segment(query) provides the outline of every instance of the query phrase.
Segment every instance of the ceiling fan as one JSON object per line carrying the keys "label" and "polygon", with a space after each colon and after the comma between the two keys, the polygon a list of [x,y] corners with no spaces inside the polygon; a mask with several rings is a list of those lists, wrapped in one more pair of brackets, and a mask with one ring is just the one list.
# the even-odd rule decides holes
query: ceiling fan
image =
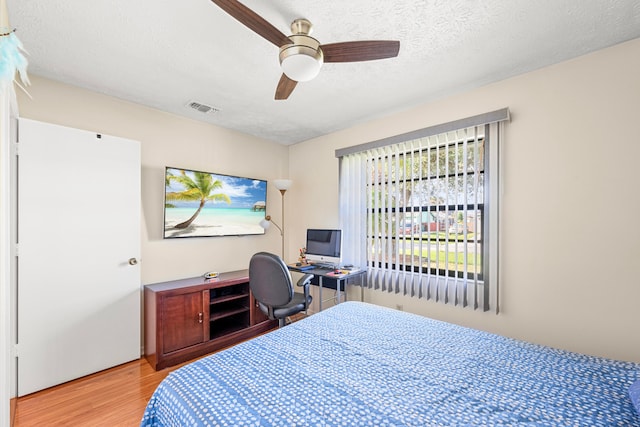
{"label": "ceiling fan", "polygon": [[267,21],[237,0],[211,0],[218,6],[241,23],[268,41],[280,48],[279,58],[283,73],[277,86],[275,96],[276,100],[286,100],[295,88],[298,82],[308,81],[316,77],[319,72],[323,62],[357,62],[396,57],[399,51],[399,41],[382,40],[368,41],[356,41],[327,44],[321,44],[315,39],[309,36],[312,30],[312,23],[305,19],[296,19],[291,25],[292,35],[286,36],[280,31]]}

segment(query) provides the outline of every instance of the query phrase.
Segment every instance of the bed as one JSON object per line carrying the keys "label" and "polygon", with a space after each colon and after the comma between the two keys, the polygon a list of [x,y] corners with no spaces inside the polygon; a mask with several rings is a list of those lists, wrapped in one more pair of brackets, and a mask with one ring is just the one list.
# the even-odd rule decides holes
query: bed
{"label": "bed", "polygon": [[593,357],[540,346],[415,315],[360,302],[346,302],[287,326],[189,364],[169,374],[157,388],[146,407],[140,426],[512,426],[640,426],[640,364]]}

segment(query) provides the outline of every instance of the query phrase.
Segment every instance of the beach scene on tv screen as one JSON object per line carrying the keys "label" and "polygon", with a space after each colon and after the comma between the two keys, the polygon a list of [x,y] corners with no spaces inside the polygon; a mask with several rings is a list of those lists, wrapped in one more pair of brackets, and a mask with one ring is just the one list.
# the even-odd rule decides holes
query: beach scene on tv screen
{"label": "beach scene on tv screen", "polygon": [[264,229],[258,224],[265,217],[266,203],[266,181],[248,178],[174,168],[167,168],[165,179],[165,199],[164,238],[197,237],[264,234]]}

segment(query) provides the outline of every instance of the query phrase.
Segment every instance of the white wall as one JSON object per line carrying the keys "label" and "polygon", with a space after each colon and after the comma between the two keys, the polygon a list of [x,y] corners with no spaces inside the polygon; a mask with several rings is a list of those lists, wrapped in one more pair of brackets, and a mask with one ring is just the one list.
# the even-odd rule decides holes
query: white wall
{"label": "white wall", "polygon": [[[141,142],[142,160],[142,212],[141,267],[143,284],[195,276],[211,270],[226,271],[246,269],[251,255],[258,250],[280,251],[281,240],[277,230],[269,230],[266,235],[253,236],[176,239],[163,240],[164,170],[166,165],[269,180],[286,177],[288,166],[288,148],[284,146],[248,135],[176,116],[75,87],[33,76],[29,91],[33,98],[19,97],[20,112],[22,117],[133,139]],[[280,217],[280,194],[272,185],[268,185],[269,192],[267,198],[270,213],[276,218]]]}
{"label": "white wall", "polygon": [[512,120],[507,126],[504,156],[501,237],[501,314],[476,313],[439,304],[372,291],[366,293],[365,300],[392,307],[399,303],[408,311],[548,345],[591,354],[640,362],[639,306],[640,288],[637,267],[640,257],[640,225],[636,219],[640,208],[640,192],[637,188],[640,151],[638,124],[640,117],[640,43],[639,39],[563,63],[419,107],[405,112],[292,146],[290,152],[290,177],[297,185],[289,194],[288,210],[299,210],[300,215],[290,215],[290,256],[295,257],[295,248],[303,245],[305,227],[338,226],[338,164],[334,150],[506,107],[511,110]]}
{"label": "white wall", "polygon": [[[640,39],[609,49],[416,108],[412,110],[289,147],[182,118],[40,78],[33,78],[32,100],[19,97],[21,116],[139,140],[142,144],[143,225],[142,242],[142,283],[146,283],[196,275],[211,269],[223,271],[246,268],[250,255],[257,250],[280,251],[278,230],[270,230],[266,236],[212,238],[162,241],[163,171],[165,164],[268,179],[290,176],[295,185],[287,193],[287,259],[293,261],[303,243],[306,227],[338,226],[338,165],[334,150],[509,106],[513,120],[507,127],[503,176],[504,188],[501,233],[501,314],[477,313],[424,301],[367,291],[365,300],[389,306],[402,304],[406,310],[457,323],[575,351],[640,362],[640,339],[637,333],[640,287],[635,266],[640,254],[640,230],[634,216],[640,209],[640,193],[634,187],[640,150],[636,122],[640,115]],[[274,219],[280,218],[280,194],[271,187],[268,197]]]}

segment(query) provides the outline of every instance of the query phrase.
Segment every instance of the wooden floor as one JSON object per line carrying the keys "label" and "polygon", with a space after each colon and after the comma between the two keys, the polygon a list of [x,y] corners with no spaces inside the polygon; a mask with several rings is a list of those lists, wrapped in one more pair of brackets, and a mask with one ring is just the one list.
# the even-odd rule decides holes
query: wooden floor
{"label": "wooden floor", "polygon": [[[145,359],[141,359],[103,371],[38,392],[18,398],[13,427],[49,427],[56,426],[79,427],[110,427],[139,426],[146,405],[158,384],[172,371],[192,361],[187,362],[156,372]],[[297,321],[307,316],[303,313],[291,316],[290,321]]]}
{"label": "wooden floor", "polygon": [[167,374],[181,365],[155,372],[143,357],[138,360],[32,394],[18,398],[14,427],[41,426],[139,426],[146,404],[157,386]]}

